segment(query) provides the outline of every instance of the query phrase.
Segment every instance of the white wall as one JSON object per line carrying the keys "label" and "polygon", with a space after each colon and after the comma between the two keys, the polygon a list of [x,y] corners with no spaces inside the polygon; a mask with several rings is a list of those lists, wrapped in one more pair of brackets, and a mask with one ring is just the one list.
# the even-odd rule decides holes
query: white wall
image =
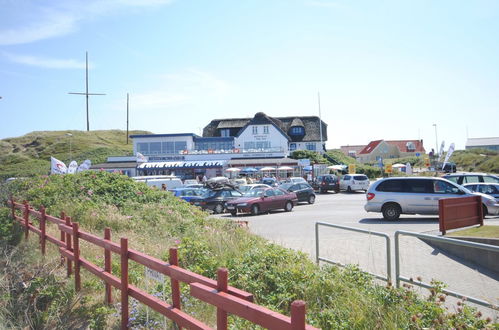
{"label": "white wall", "polygon": [[[244,149],[245,142],[262,142],[266,141],[270,142],[270,148],[281,148],[284,150],[288,150],[288,139],[279,131],[273,125],[269,124],[267,125],[251,125],[247,126],[240,136],[235,138],[235,147],[240,149]],[[253,134],[253,126],[256,126],[258,129],[258,134]],[[264,134],[264,126],[268,126],[268,134]]]}
{"label": "white wall", "polygon": [[314,143],[316,148],[316,149],[314,150],[318,152],[322,150],[321,147],[321,142],[319,141],[312,141],[308,142],[289,142],[291,145],[291,143],[295,143],[296,145],[296,149],[292,151],[301,150],[308,150],[307,148],[307,144],[312,143]]}

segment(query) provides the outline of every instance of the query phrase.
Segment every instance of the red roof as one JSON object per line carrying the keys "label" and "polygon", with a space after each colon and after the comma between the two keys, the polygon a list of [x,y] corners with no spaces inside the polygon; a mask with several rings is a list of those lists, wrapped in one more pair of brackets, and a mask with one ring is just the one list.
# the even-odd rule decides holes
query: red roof
{"label": "red roof", "polygon": [[361,150],[359,154],[368,154],[372,152],[383,140],[378,140],[374,141],[371,141],[365,148]]}
{"label": "red roof", "polygon": [[[388,144],[396,146],[399,150],[401,152],[416,152],[425,153],[425,150],[423,146],[422,140],[393,140],[391,141],[386,141]],[[414,149],[407,147],[412,144],[413,147],[414,145]]]}

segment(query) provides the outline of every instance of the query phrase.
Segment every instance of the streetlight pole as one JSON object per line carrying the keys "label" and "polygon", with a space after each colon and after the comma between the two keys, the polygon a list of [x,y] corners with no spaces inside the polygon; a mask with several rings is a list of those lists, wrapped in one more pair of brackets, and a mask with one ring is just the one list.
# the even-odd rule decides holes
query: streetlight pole
{"label": "streetlight pole", "polygon": [[74,136],[70,133],[66,133],[66,134],[69,138],[69,149],[70,157],[69,162],[73,161],[72,160],[72,150],[71,148],[72,136]]}

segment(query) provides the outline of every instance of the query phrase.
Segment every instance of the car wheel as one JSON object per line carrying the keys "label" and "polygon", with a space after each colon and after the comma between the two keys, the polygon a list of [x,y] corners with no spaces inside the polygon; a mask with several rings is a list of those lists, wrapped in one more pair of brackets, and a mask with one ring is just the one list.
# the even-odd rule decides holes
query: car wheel
{"label": "car wheel", "polygon": [[484,217],[488,214],[488,210],[486,206],[487,205],[482,204],[483,212],[483,217]]}
{"label": "car wheel", "polygon": [[347,188],[347,192],[349,193],[353,193],[352,192],[351,186],[348,186]]}
{"label": "car wheel", "polygon": [[314,204],[316,196],[315,198],[315,195],[310,195],[308,198],[308,203],[310,204]]}
{"label": "car wheel", "polygon": [[293,203],[289,201],[288,200],[285,204],[284,209],[286,212],[290,212],[293,208]]}
{"label": "car wheel", "polygon": [[232,216],[236,216],[237,214],[237,210],[232,210],[234,211],[230,211],[230,213]]}
{"label": "car wheel", "polygon": [[251,210],[251,214],[254,215],[258,215],[260,211],[259,205],[258,204],[254,204],[253,206],[252,204]]}
{"label": "car wheel", "polygon": [[389,203],[389,204],[384,205],[382,209],[382,212],[384,219],[389,220],[396,220],[400,217],[401,211],[400,206],[397,204],[393,203]]}
{"label": "car wheel", "polygon": [[214,212],[215,214],[219,214],[223,212],[224,210],[224,206],[221,204],[217,204],[214,208]]}

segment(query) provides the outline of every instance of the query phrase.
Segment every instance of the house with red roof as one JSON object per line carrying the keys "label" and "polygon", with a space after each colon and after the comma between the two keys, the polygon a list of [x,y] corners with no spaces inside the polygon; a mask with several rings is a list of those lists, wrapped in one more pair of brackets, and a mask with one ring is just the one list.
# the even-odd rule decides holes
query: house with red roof
{"label": "house with red roof", "polygon": [[426,153],[423,144],[423,140],[376,140],[371,142],[360,151],[357,155],[358,160],[363,163],[376,162],[380,157],[384,159],[391,158],[399,158],[423,155]]}

